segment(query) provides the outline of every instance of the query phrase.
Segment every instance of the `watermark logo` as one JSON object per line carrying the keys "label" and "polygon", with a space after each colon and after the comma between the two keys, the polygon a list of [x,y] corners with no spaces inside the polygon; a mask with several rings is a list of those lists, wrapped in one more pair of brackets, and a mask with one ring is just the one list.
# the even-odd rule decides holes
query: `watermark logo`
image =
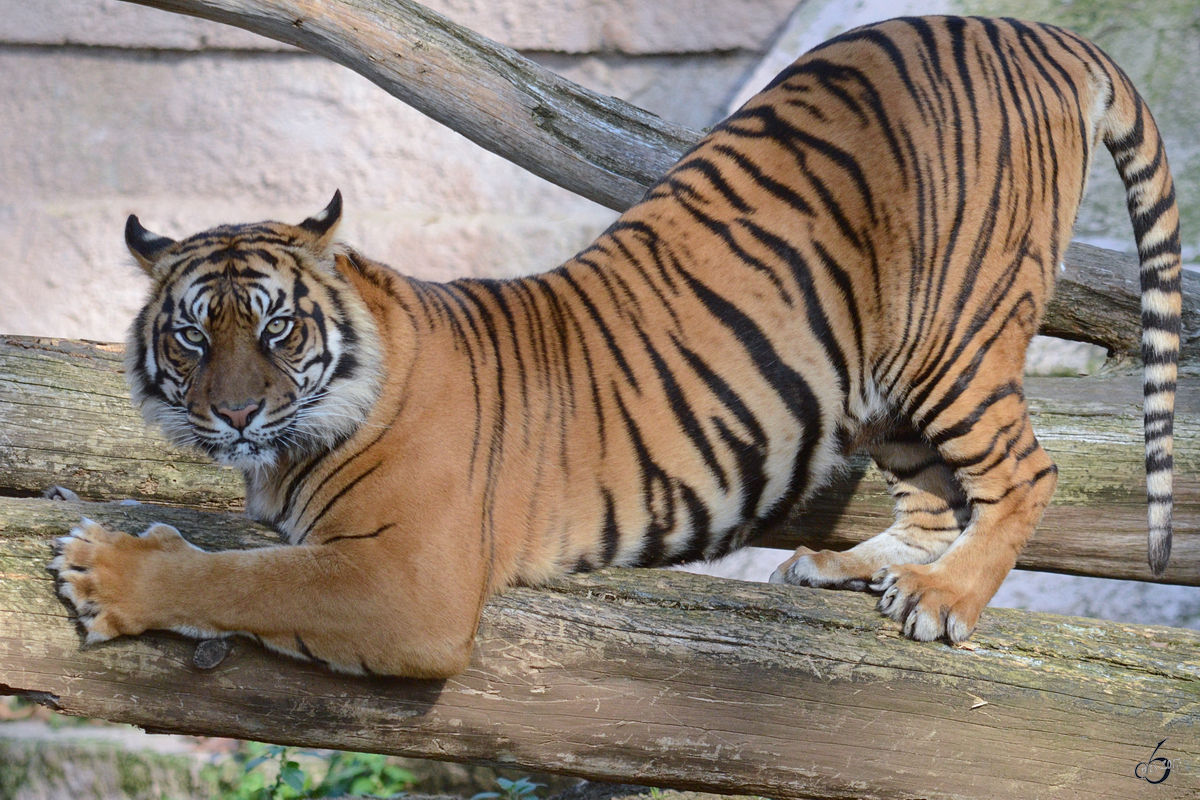
{"label": "watermark logo", "polygon": [[1135,777],[1151,784],[1162,784],[1170,774],[1173,767],[1178,767],[1178,762],[1166,757],[1156,757],[1159,749],[1165,743],[1166,739],[1160,741],[1147,761],[1138,763],[1134,771]]}

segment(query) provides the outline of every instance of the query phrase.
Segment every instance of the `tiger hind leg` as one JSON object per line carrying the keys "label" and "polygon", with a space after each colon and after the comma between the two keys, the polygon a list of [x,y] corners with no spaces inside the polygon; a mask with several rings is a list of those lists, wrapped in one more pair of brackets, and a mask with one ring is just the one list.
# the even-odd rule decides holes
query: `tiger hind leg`
{"label": "tiger hind leg", "polygon": [[881,569],[871,580],[870,590],[880,592],[879,611],[901,623],[905,636],[924,641],[943,638],[961,643],[971,635],[981,613],[1013,566],[1050,500],[1056,484],[1057,468],[1035,438],[1019,384],[1014,383],[985,395],[966,416],[973,422],[947,425],[935,433],[926,433],[947,463],[955,467],[955,474],[965,493],[972,512],[969,524],[938,559],[929,563],[892,564]]}
{"label": "tiger hind leg", "polygon": [[896,522],[881,533],[845,551],[813,550],[802,546],[772,574],[770,582],[824,588],[867,591],[878,571],[899,564],[927,564],[940,557],[966,527],[970,513],[966,496],[953,471],[931,445],[913,431],[907,429],[867,448],[886,479],[896,504]]}

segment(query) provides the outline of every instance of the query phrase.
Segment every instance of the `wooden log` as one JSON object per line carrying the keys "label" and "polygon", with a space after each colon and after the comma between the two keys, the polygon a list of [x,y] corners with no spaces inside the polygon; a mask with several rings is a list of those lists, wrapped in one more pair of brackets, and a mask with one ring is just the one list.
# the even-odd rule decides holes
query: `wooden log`
{"label": "wooden log", "polygon": [[0,335],[0,494],[37,495],[50,484],[61,484],[92,500],[128,499],[212,509],[241,509],[245,495],[240,472],[217,466],[200,454],[181,451],[168,445],[159,433],[149,430],[131,403],[123,375],[123,345]]}
{"label": "wooden log", "polygon": [[[1076,242],[1069,247],[1056,282],[1055,293],[1047,309],[1040,333],[1067,339],[1090,342],[1108,348],[1111,357],[1130,361],[1140,359],[1141,330],[1139,269],[1136,256]],[[1183,272],[1183,295],[1181,363],[1189,374],[1200,375],[1200,274]],[[1095,168],[1104,169],[1109,166],[1101,158]]]}
{"label": "wooden log", "polygon": [[441,682],[342,677],[274,655],[242,641],[217,668],[205,672],[191,666],[193,643],[163,633],[84,647],[45,570],[52,540],[82,513],[126,530],[139,530],[155,519],[174,523],[202,546],[223,548],[272,541],[269,535],[235,517],[171,509],[0,498],[0,693],[20,693],[72,713],[132,723],[154,731],[229,736],[311,746],[485,762],[600,779],[782,798],[1129,798],[1148,791],[1133,771],[1164,738],[1159,755],[1176,760],[1168,780],[1153,789],[1156,798],[1195,797],[1200,788],[1200,633],[990,609],[967,648],[903,640],[863,595],[742,583],[653,570],[615,570],[563,580],[543,590],[513,589],[488,603],[470,668],[460,677]]}
{"label": "wooden log", "polygon": [[[63,484],[92,500],[132,499],[206,509],[240,509],[243,493],[240,475],[206,462],[200,455],[175,451],[144,424],[129,403],[123,381],[119,346],[17,337],[0,337],[0,494],[38,495],[48,484]],[[1145,492],[1139,379],[1133,374],[1092,379],[1031,379],[1028,386],[1037,434],[1060,468],[1059,489],[1042,525],[1017,564],[1023,568],[1200,586],[1200,378],[1184,378],[1179,395],[1176,424],[1176,528],[1173,556],[1165,576],[1155,580],[1147,566]],[[878,533],[890,524],[893,507],[883,480],[868,459],[859,458],[852,469],[811,504],[765,535],[762,544],[789,548],[801,545],[842,549]]]}
{"label": "wooden log", "polygon": [[[1146,563],[1146,511],[1140,377],[1134,374],[1091,378],[1027,378],[1026,391],[1038,439],[1059,467],[1058,489],[1036,532],[1017,562],[1019,568],[1134,580],[1155,580]],[[893,507],[882,476],[868,458],[856,458],[848,475],[806,508],[797,508],[776,528],[765,533],[762,545],[791,548],[802,544],[812,548],[845,549],[884,529],[892,520]],[[1175,437],[1175,531],[1171,566],[1159,582],[1200,585],[1200,378],[1183,378],[1177,398]]]}

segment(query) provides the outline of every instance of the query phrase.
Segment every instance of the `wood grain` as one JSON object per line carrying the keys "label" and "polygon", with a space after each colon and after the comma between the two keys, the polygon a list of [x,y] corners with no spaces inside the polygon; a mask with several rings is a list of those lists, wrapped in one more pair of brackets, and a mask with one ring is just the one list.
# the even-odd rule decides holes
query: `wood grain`
{"label": "wood grain", "polygon": [[190,665],[194,644],[170,635],[151,635],[80,649],[78,635],[44,568],[52,539],[82,514],[133,531],[159,519],[174,523],[205,547],[247,546],[272,539],[238,518],[172,509],[0,499],[0,692],[30,695],[68,712],[126,722],[156,730],[490,763],[601,779],[780,798],[1130,798],[1147,790],[1132,773],[1162,738],[1166,755],[1184,764],[1153,792],[1160,798],[1194,797],[1200,789],[1200,633],[990,609],[967,650],[903,640],[862,595],[741,583],[652,570],[615,570],[563,580],[544,589],[514,589],[488,603],[470,667],[463,676],[443,682],[350,678],[293,662],[240,641],[220,667],[204,672]]}

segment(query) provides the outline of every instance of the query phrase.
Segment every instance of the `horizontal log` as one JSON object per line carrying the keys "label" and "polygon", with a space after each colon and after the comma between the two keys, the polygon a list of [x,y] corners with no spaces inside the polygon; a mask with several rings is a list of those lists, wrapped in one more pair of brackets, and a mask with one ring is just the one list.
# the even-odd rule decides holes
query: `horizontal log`
{"label": "horizontal log", "polygon": [[[1141,327],[1140,310],[1140,281],[1137,257],[1073,241],[1065,255],[1062,268],[1057,277],[1054,295],[1046,311],[1041,330],[1042,334],[1101,345],[1117,358],[1135,360],[1140,358]],[[1183,275],[1183,296],[1181,362],[1193,374],[1200,372],[1200,274],[1185,271]],[[1101,163],[1095,168],[1104,170],[1108,166]]]}
{"label": "horizontal log", "polygon": [[[1161,579],[1151,575],[1146,560],[1146,509],[1140,378],[1137,374],[1092,378],[1027,378],[1026,389],[1037,437],[1059,467],[1058,489],[1038,528],[1017,562],[1022,569],[1200,586],[1200,378],[1182,379],[1176,405],[1175,446],[1175,533],[1170,567]],[[888,527],[894,509],[882,476],[868,458],[858,457],[847,475],[807,508],[797,509],[761,541],[767,546],[845,549]]]}
{"label": "horizontal log", "polygon": [[[176,451],[145,426],[129,402],[122,378],[120,346],[0,336],[0,420],[4,420],[0,451],[0,494],[36,495],[49,484],[63,484],[90,500],[133,499],[205,509],[240,509],[244,492],[239,474],[210,464],[196,454]],[[1200,378],[1185,378],[1178,399],[1176,427],[1176,527],[1174,554],[1165,575],[1155,580],[1146,564],[1146,522],[1140,387],[1136,376],[1121,375],[1095,379],[1030,379],[1028,389],[1039,438],[1060,466],[1059,488],[1043,523],[1018,563],[1023,568],[1200,586]],[[893,508],[882,477],[868,459],[856,459],[851,470],[810,505],[767,534],[762,543],[782,547],[808,546],[842,549],[878,533],[890,524]]]}
{"label": "horizontal log", "polygon": [[1177,762],[1167,781],[1154,787],[1155,798],[1192,798],[1200,791],[1200,633],[990,609],[967,648],[907,641],[861,595],[725,581],[657,570],[614,570],[562,580],[543,590],[513,589],[487,604],[470,668],[460,677],[440,682],[338,676],[276,656],[240,640],[222,664],[206,672],[191,666],[193,644],[172,635],[149,635],[85,648],[45,570],[52,540],[83,512],[109,525],[137,531],[154,519],[174,523],[202,546],[223,548],[271,541],[270,535],[235,517],[174,509],[0,498],[0,692],[29,696],[67,712],[131,723],[156,731],[237,737],[301,745],[484,762],[599,779],[779,798],[1130,798],[1148,791],[1133,773],[1163,738],[1160,754]]}
{"label": "horizontal log", "polygon": [[0,335],[0,494],[38,494],[49,485],[62,484],[91,500],[128,499],[214,509],[238,509],[243,506],[244,490],[240,472],[219,467],[203,456],[171,447],[157,431],[149,430],[131,403],[123,375],[123,345]]}

